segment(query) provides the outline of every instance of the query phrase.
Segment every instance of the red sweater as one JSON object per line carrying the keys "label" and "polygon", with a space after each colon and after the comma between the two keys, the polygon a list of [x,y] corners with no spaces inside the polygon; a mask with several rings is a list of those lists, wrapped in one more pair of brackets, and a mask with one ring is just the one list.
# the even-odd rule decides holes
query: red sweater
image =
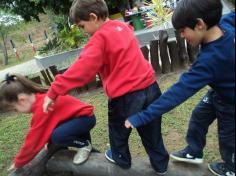
{"label": "red sweater", "polygon": [[77,99],[70,96],[59,96],[54,107],[54,111],[47,113],[49,114],[43,113],[43,101],[46,94],[36,94],[36,98],[34,103],[32,107],[32,114],[33,114],[30,127],[24,143],[15,158],[15,165],[18,169],[23,166],[32,160],[45,145],[50,139],[52,133],[55,128],[61,123],[75,117],[84,116],[93,116],[93,106],[87,105]]}
{"label": "red sweater", "polygon": [[156,81],[155,77],[155,73],[151,65],[144,57],[139,47],[139,43],[135,37],[133,31],[129,26],[122,22],[110,20],[104,23],[100,29],[94,34],[84,48],[79,57],[69,69],[62,75],[57,76],[48,93],[48,95],[51,99],[55,99],[59,95],[65,95],[70,90],[77,87],[82,87],[91,81],[98,72],[102,79],[104,90],[109,98],[113,98],[121,96],[127,93],[146,88]]}

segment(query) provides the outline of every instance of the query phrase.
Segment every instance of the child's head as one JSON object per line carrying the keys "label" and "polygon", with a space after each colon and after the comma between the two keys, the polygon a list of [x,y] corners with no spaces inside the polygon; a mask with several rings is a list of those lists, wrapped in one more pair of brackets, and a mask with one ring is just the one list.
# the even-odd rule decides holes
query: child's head
{"label": "child's head", "polygon": [[30,81],[24,77],[20,75],[15,75],[17,74],[11,75],[7,74],[6,79],[1,83],[0,88],[0,100],[3,104],[7,105],[6,108],[11,110],[15,110],[19,112],[25,113],[29,113],[31,110],[32,105],[34,101],[34,94],[37,93],[43,93],[47,91],[47,89],[40,86]]}
{"label": "child's head", "polygon": [[93,35],[99,28],[103,22],[107,19],[109,15],[108,8],[104,0],[74,0],[70,10],[70,17],[73,22],[80,27],[86,32],[91,35]]}
{"label": "child's head", "polygon": [[[188,37],[195,37],[191,40],[196,40],[194,44],[192,45],[196,45],[202,42],[201,39],[202,35],[205,35],[201,32],[205,32],[207,31],[218,24],[221,18],[222,14],[222,10],[223,6],[222,5],[221,0],[182,0],[177,3],[177,6],[173,14],[172,19],[172,23],[175,29],[179,30],[186,39],[188,39]],[[187,30],[187,32],[185,31],[183,30]],[[186,35],[184,34],[187,33]]]}

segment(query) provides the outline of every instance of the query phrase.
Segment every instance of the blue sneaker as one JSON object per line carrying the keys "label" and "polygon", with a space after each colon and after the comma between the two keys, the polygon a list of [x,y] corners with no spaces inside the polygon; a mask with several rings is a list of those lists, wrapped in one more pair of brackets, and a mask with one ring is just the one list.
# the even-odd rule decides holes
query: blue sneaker
{"label": "blue sneaker", "polygon": [[105,153],[105,155],[106,159],[112,163],[115,163],[113,164],[117,163],[113,160],[112,153],[111,149],[108,149]]}
{"label": "blue sneaker", "polygon": [[199,158],[192,155],[186,150],[188,149],[183,149],[183,150],[176,152],[170,154],[170,157],[175,160],[178,161],[190,163],[195,164],[202,164],[203,162],[203,158]]}
{"label": "blue sneaker", "polygon": [[210,170],[214,175],[219,176],[235,176],[235,173],[226,168],[225,163],[212,163],[208,164],[209,171]]}

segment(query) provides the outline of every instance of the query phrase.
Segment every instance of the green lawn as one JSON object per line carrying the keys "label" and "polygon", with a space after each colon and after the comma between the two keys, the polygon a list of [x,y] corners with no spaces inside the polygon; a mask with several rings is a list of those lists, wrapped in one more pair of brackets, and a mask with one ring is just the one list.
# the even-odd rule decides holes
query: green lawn
{"label": "green lawn", "polygon": [[[0,170],[1,176],[7,176],[6,170],[11,163],[12,159],[18,150],[20,146],[23,141],[23,137],[27,130],[30,119],[30,115],[12,115],[9,117],[4,117],[0,118]],[[164,115],[163,122],[163,135],[167,149],[171,152],[177,150],[182,149],[185,145],[185,136],[188,125],[188,121],[192,111],[195,105],[206,92],[208,88],[205,88],[193,97],[183,104],[177,108],[170,112]],[[92,130],[93,143],[96,148],[103,152],[109,147],[108,137],[107,116],[107,100],[104,94],[102,88],[97,90],[79,95],[80,99],[88,103],[92,104],[96,106],[95,112],[97,117],[97,126]],[[216,128],[216,124],[211,126],[207,141],[207,146],[205,150],[205,158],[207,162],[221,159],[218,150],[218,144]],[[130,146],[133,156],[146,156],[144,149],[137,134],[135,130],[130,139]],[[178,74],[171,74],[173,75],[166,76],[159,80],[161,88],[164,91],[170,86],[177,80]]]}

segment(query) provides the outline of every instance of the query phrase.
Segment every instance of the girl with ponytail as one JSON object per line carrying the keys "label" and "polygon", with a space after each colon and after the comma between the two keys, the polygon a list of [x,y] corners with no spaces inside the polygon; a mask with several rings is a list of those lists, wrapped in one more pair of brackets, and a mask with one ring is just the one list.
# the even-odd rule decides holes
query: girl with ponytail
{"label": "girl with ponytail", "polygon": [[73,97],[69,96],[60,96],[52,107],[51,111],[44,113],[42,107],[47,90],[48,89],[32,82],[21,75],[15,74],[7,74],[5,79],[0,86],[0,104],[4,104],[6,109],[14,110],[20,113],[32,113],[32,118],[30,126],[23,145],[16,156],[12,165],[8,170],[11,171],[18,169],[29,163],[48,142],[52,143],[60,147],[68,147],[69,149],[77,151],[76,155],[74,157],[73,162],[76,164],[80,164],[86,161],[88,158],[92,149],[91,143],[90,130],[95,126],[96,120],[93,111],[93,106],[88,105]]}

